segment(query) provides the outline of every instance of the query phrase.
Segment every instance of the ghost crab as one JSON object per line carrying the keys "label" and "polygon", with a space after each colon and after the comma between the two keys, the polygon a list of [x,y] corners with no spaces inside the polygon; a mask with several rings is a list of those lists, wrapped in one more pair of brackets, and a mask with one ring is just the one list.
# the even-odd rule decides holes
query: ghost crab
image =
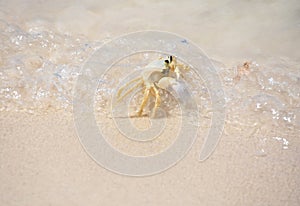
{"label": "ghost crab", "polygon": [[[143,116],[143,111],[149,99],[150,94],[155,97],[155,104],[151,116],[154,117],[157,109],[161,103],[161,99],[159,89],[165,90],[177,81],[178,81],[182,74],[182,70],[188,71],[189,67],[182,64],[177,63],[177,59],[173,56],[168,56],[167,59],[160,58],[159,60],[156,60],[147,65],[141,75],[141,76],[130,81],[120,88],[117,93],[117,101],[119,102],[125,98],[129,94],[139,87],[143,87],[143,99],[139,109],[137,112],[136,116],[140,117]],[[133,84],[134,83],[136,84],[133,86],[124,93],[123,92],[126,88]]]}

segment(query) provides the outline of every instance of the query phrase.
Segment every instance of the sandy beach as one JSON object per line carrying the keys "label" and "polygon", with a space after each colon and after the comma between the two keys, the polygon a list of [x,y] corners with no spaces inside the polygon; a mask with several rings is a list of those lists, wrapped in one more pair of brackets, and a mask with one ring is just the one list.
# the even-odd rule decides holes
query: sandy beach
{"label": "sandy beach", "polygon": [[[0,205],[196,205],[246,205],[296,206],[300,204],[300,72],[300,58],[298,53],[300,28],[299,3],[295,1],[269,1],[264,3],[243,1],[205,2],[192,1],[188,2],[152,1],[101,2],[93,1],[79,2],[70,0],[65,2],[39,1],[0,1],[1,35],[0,86]],[[103,43],[124,34],[148,29],[172,32],[192,40],[211,58],[216,67],[225,92],[226,121],[218,146],[207,160],[199,162],[199,154],[211,127],[211,96],[204,83],[199,80],[188,81],[198,104],[200,125],[197,131],[197,139],[184,158],[170,168],[155,175],[136,177],[114,173],[98,164],[97,159],[91,155],[79,137],[72,108],[72,92],[82,66]],[[119,130],[114,121],[123,121],[124,116],[112,119],[109,96],[116,92],[116,86],[131,70],[138,71],[144,65],[156,58],[147,53],[127,58],[113,67],[103,79],[99,80],[100,85],[97,89],[94,108],[95,121],[110,145],[125,154],[135,156],[151,156],[165,151],[176,139],[182,125],[182,118],[178,113],[174,97],[164,97],[162,108],[169,112],[164,129],[157,138],[147,142],[130,140]],[[126,102],[130,107],[130,114],[136,110],[142,97],[141,88]],[[149,128],[149,117],[127,118],[141,130]],[[144,111],[150,112],[153,107],[153,97]],[[190,80],[194,74],[186,73],[186,79]],[[249,62],[249,69],[243,62]]]}
{"label": "sandy beach", "polygon": [[2,129],[1,142],[1,205],[39,205],[43,204],[56,205],[79,205],[83,204],[94,205],[152,205],[257,205],[297,205],[299,201],[299,160],[298,156],[299,148],[299,142],[295,142],[289,151],[284,151],[275,141],[270,149],[272,153],[265,157],[257,157],[252,154],[255,149],[252,139],[237,139],[227,136],[221,139],[218,148],[208,161],[201,163],[197,161],[202,141],[198,140],[190,152],[180,163],[168,170],[158,175],[140,178],[128,177],[115,174],[97,165],[84,151],[77,137],[71,115],[58,112],[44,116],[36,116],[28,114],[9,112],[1,112],[1,125]]}

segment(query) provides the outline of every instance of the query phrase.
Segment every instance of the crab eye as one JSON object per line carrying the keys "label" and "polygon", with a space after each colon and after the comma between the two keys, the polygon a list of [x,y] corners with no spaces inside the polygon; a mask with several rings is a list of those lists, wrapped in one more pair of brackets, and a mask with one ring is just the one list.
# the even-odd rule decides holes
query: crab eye
{"label": "crab eye", "polygon": [[173,57],[171,55],[170,58],[170,62],[172,62]]}
{"label": "crab eye", "polygon": [[169,60],[165,60],[165,63],[169,64]]}

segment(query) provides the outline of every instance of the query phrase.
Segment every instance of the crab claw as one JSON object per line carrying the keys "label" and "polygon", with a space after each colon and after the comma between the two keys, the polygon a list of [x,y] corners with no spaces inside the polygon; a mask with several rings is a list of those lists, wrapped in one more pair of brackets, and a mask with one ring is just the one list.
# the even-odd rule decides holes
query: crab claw
{"label": "crab claw", "polygon": [[188,88],[185,82],[180,80],[176,81],[175,81],[168,90],[173,94],[180,103],[182,105],[186,108],[184,109],[195,109],[193,103],[194,101]]}

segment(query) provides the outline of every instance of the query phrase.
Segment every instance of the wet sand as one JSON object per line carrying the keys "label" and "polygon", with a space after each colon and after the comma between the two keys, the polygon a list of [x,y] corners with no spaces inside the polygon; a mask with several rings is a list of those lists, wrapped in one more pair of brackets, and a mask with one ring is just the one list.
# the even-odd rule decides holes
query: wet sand
{"label": "wet sand", "polygon": [[203,141],[200,137],[186,157],[176,165],[168,170],[158,175],[140,178],[128,177],[115,174],[99,166],[85,153],[76,134],[72,116],[62,112],[57,112],[42,116],[21,113],[7,112],[1,112],[1,126],[2,130],[1,141],[0,199],[1,205],[80,205],[84,204],[93,205],[190,205],[298,205],[300,196],[299,185],[300,181],[299,156],[299,142],[294,142],[287,151],[282,150],[281,146],[275,141],[271,143],[270,154],[264,157],[258,157],[254,155],[255,147],[253,139],[224,136],[221,140],[218,147],[212,156],[206,162],[198,162],[197,158]]}

